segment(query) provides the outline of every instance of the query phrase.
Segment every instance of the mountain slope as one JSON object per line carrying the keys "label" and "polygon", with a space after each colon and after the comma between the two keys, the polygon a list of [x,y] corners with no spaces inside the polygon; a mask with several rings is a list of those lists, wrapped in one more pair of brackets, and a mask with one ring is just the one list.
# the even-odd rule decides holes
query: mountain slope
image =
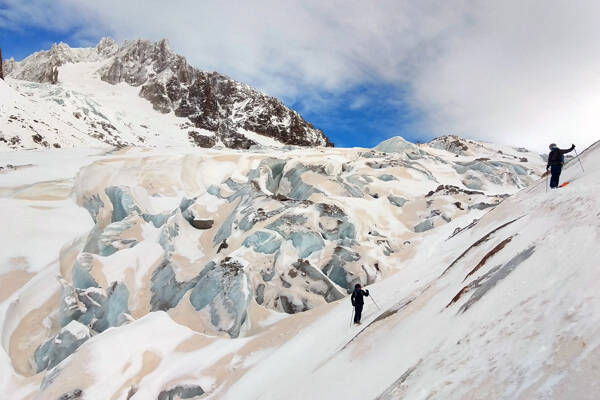
{"label": "mountain slope", "polygon": [[[8,59],[3,65],[8,84],[17,92],[30,100],[27,104],[25,115],[14,109],[4,115],[7,119],[12,115],[21,121],[27,132],[13,131],[9,121],[0,121],[0,130],[9,148],[37,148],[56,143],[62,146],[76,146],[80,142],[106,143],[113,146],[136,145],[148,146],[177,145],[207,147],[218,145],[233,148],[247,148],[257,144],[268,145],[331,146],[329,139],[294,111],[286,107],[278,100],[220,74],[201,71],[189,65],[184,57],[177,55],[170,50],[166,39],[156,43],[141,40],[127,41],[120,46],[110,39],[105,38],[94,48],[74,49],[63,43],[55,45],[49,50],[35,53],[20,62]],[[38,113],[49,108],[67,124],[77,127],[78,134],[62,134],[62,139],[48,138],[38,131],[36,124],[27,114]],[[140,104],[138,95],[150,102],[151,108]],[[41,139],[30,140],[30,136],[41,135]]]}
{"label": "mountain slope", "polygon": [[[312,318],[312,323],[302,322],[304,328],[271,354],[259,359],[248,357],[253,366],[241,379],[211,398],[238,398],[242,393],[247,398],[323,398],[340,397],[376,399],[535,399],[593,399],[598,395],[592,384],[599,380],[600,350],[600,298],[595,283],[600,277],[595,256],[597,243],[600,238],[600,204],[596,195],[600,176],[600,142],[581,154],[587,172],[583,176],[579,164],[571,162],[563,177],[573,181],[567,188],[546,192],[543,181],[512,196],[482,218],[475,226],[447,240],[447,231],[428,239],[429,251],[423,250],[394,276],[369,288],[382,310],[367,301],[365,323],[361,327],[348,328],[350,309],[347,301]],[[251,384],[268,376],[273,385]]]}

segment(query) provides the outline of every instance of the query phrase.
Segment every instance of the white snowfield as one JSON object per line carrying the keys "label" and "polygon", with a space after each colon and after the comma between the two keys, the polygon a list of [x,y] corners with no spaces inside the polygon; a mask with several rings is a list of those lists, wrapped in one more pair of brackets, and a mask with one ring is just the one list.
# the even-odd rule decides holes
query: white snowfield
{"label": "white snowfield", "polygon": [[[60,84],[39,83],[9,78],[5,81],[0,80],[0,149],[8,149],[56,147],[101,147],[110,148],[114,145],[122,144],[164,147],[167,146],[194,147],[188,136],[188,132],[198,132],[206,136],[213,136],[214,133],[194,127],[187,118],[176,117],[173,113],[164,114],[154,111],[151,103],[139,96],[139,88],[122,83],[115,85],[100,80],[98,69],[106,62],[96,61],[62,65],[59,69],[61,78]],[[270,145],[274,141],[256,134],[258,139],[262,139]]]}
{"label": "white snowfield", "polygon": [[[577,160],[568,163],[560,180],[572,182],[560,190],[546,190],[542,157],[525,150],[447,137],[417,146],[396,137],[376,149],[290,149],[258,148],[251,151],[129,148],[121,149],[62,149],[0,152],[0,215],[5,227],[0,233],[3,251],[0,255],[0,392],[12,399],[534,399],[596,399],[600,377],[600,270],[595,256],[600,237],[600,142],[581,153],[585,174]],[[375,303],[367,297],[361,326],[351,325],[352,308],[347,293],[357,281],[367,286]]]}

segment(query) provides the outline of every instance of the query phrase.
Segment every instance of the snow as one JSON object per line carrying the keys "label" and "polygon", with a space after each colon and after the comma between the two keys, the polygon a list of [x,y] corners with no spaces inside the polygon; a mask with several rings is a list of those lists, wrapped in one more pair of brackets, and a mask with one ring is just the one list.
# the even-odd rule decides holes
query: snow
{"label": "snow", "polygon": [[[0,283],[7,296],[0,299],[0,390],[17,398],[58,398],[79,388],[88,399],[148,399],[181,385],[201,387],[208,399],[447,398],[468,399],[594,398],[600,357],[600,298],[596,286],[600,276],[596,258],[600,221],[600,143],[581,153],[585,174],[578,162],[569,162],[561,179],[573,181],[563,189],[548,190],[539,175],[546,165],[538,155],[502,146],[471,141],[462,156],[422,143],[416,160],[403,151],[387,153],[365,149],[193,149],[176,146],[160,148],[21,150],[2,153],[1,166],[17,166],[0,171],[0,217],[8,228],[1,232]],[[95,333],[55,368],[35,375],[28,364],[39,345],[59,332],[60,280],[69,287],[76,259],[97,283],[86,291],[106,295],[116,283],[128,288],[127,321]],[[362,326],[349,326],[352,310],[348,298],[327,302],[325,290],[345,293],[346,287],[326,270],[340,259],[342,273],[367,285],[380,309],[367,297]],[[64,87],[105,104],[110,95],[95,79],[92,65],[68,64]],[[114,206],[105,189],[113,187],[129,195],[117,222],[113,222]],[[124,90],[119,108],[129,104],[127,120],[136,120],[137,98]],[[265,253],[258,251],[260,232],[267,232],[281,244]],[[482,193],[468,192],[464,182],[467,173],[482,179]],[[199,295],[215,294],[196,311],[198,281],[209,288]],[[78,339],[85,338],[81,323],[73,319],[65,327]],[[101,237],[112,240],[110,255],[95,252]],[[167,127],[176,117],[161,114],[154,123]],[[213,220],[212,227],[193,227],[189,219]],[[428,220],[434,227],[423,233],[415,232],[414,226]],[[483,158],[481,169],[455,168]],[[172,269],[159,276],[156,272],[165,260]],[[291,308],[308,311],[285,315],[283,301]],[[468,208],[481,203],[500,204],[486,209]],[[388,200],[391,195],[407,200],[398,206]],[[360,257],[346,262],[343,251]],[[310,268],[302,270],[298,263],[302,257]],[[66,300],[78,303],[76,291]],[[262,283],[261,305],[256,293]],[[317,270],[319,279],[305,272]],[[167,311],[150,307],[160,303]],[[527,172],[521,176],[513,165]],[[384,174],[395,180],[381,181]]]}
{"label": "snow", "polygon": [[17,165],[27,165],[22,168],[0,174],[0,208],[5,229],[0,231],[0,242],[11,245],[3,246],[4,250],[0,256],[0,275],[13,268],[16,260],[24,257],[22,264],[25,270],[32,272],[38,272],[57,259],[59,250],[63,245],[89,231],[93,225],[88,213],[72,201],[69,197],[73,177],[81,167],[91,161],[97,153],[89,150],[77,151],[54,151],[50,153],[37,151],[27,152],[17,157],[17,153],[6,153],[3,161]]}
{"label": "snow", "polygon": [[[79,63],[77,64],[66,64],[60,68],[61,84],[65,89],[81,92],[86,98],[92,99],[105,107],[101,112],[109,118],[118,129],[120,136],[129,142],[136,143],[138,136],[146,137],[150,144],[162,147],[178,144],[184,144],[188,142],[187,131],[182,131],[180,126],[189,121],[185,118],[177,117],[172,113],[164,114],[154,111],[151,103],[139,96],[139,88],[122,83],[114,85],[100,80],[97,72],[103,63]],[[149,135],[149,130],[154,133]],[[146,129],[142,125],[150,127]]]}
{"label": "snow", "polygon": [[[413,260],[394,276],[369,287],[383,310],[414,296],[413,303],[420,302],[416,309],[401,312],[369,325],[382,312],[367,302],[363,327],[348,329],[350,309],[345,301],[311,324],[252,369],[224,395],[220,393],[215,398],[259,398],[263,399],[292,398],[374,398],[381,395],[404,373],[416,368],[393,397],[413,398],[532,398],[536,393],[547,398],[563,398],[559,393],[570,392],[577,398],[594,398],[588,388],[561,390],[559,384],[571,374],[578,375],[576,365],[584,362],[600,344],[597,333],[600,299],[594,286],[599,274],[593,255],[599,234],[598,225],[589,225],[589,218],[598,220],[600,207],[593,192],[597,190],[600,159],[597,149],[593,157],[582,157],[587,168],[586,182],[574,182],[561,192],[545,193],[542,185],[519,194],[488,214],[468,237],[453,239],[459,244],[429,237],[432,252],[425,252]],[[530,214],[509,231],[518,234],[519,243],[511,242],[512,251],[494,258],[493,265],[500,264],[521,248],[536,244],[535,254],[463,315],[443,309],[459,288],[460,280],[439,277],[450,259],[492,226],[502,221],[503,216]],[[579,165],[571,165],[565,172],[565,179],[580,175]],[[580,219],[566,219],[564,214],[574,208]],[[275,385],[255,385],[267,375]],[[483,252],[477,251],[478,256],[468,255],[476,262]]]}
{"label": "snow", "polygon": [[87,232],[93,225],[86,211],[75,205],[71,200],[57,201],[31,201],[0,199],[0,207],[2,211],[4,228],[0,233],[0,243],[11,243],[2,253],[0,260],[0,274],[8,272],[12,267],[13,261],[27,254],[24,263],[28,272],[38,272],[58,258],[58,250],[64,244],[76,237]]}
{"label": "snow", "polygon": [[240,134],[241,133],[249,139],[255,142],[260,145],[269,147],[282,147],[283,145],[282,143],[276,140],[269,137],[265,136],[243,129],[239,129]]}
{"label": "snow", "polygon": [[[118,130],[118,141],[156,146],[190,145],[186,130],[182,129],[182,125],[189,125],[189,121],[185,118],[176,117],[173,113],[165,114],[154,111],[151,103],[138,96],[139,88],[122,83],[115,85],[100,80],[97,70],[107,61],[71,63],[59,67],[60,82],[56,85],[32,83],[9,79],[8,83],[16,89],[11,95],[14,99],[19,92],[28,94],[29,99],[25,98],[14,100],[17,107],[27,113],[30,109],[34,114],[30,117],[24,113],[28,125],[45,128],[32,120],[42,121],[51,126],[61,125],[73,132],[69,135],[46,132],[41,136],[51,135],[51,140],[64,146],[70,146],[83,144],[101,146],[105,144],[84,133],[89,130],[87,118],[94,119],[96,124],[109,123]],[[99,134],[110,135],[103,130],[99,129]],[[56,119],[65,123],[52,123]],[[11,88],[2,88],[9,93]],[[10,115],[7,109],[3,115]],[[77,113],[80,118],[72,118]],[[141,143],[139,137],[145,139]]]}
{"label": "snow", "polygon": [[64,330],[70,332],[75,338],[76,339],[80,340],[85,338],[85,337],[89,335],[89,331],[86,326],[82,324],[75,321],[71,321],[70,323],[65,326]]}

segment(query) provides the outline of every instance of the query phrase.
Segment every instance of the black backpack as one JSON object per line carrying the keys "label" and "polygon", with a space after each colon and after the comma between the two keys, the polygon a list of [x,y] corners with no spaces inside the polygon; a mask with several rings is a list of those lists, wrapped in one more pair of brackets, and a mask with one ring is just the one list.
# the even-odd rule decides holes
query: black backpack
{"label": "black backpack", "polygon": [[562,165],[563,161],[563,156],[558,148],[555,148],[550,152],[548,161],[549,165]]}

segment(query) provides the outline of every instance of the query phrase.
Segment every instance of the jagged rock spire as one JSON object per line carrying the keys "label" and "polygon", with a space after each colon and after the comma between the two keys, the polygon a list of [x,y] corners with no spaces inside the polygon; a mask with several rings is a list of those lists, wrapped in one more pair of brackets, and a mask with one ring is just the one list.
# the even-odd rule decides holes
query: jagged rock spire
{"label": "jagged rock spire", "polygon": [[96,47],[97,52],[98,52],[101,56],[108,57],[112,55],[117,51],[119,47],[117,43],[111,38],[109,37],[103,37],[99,42]]}

